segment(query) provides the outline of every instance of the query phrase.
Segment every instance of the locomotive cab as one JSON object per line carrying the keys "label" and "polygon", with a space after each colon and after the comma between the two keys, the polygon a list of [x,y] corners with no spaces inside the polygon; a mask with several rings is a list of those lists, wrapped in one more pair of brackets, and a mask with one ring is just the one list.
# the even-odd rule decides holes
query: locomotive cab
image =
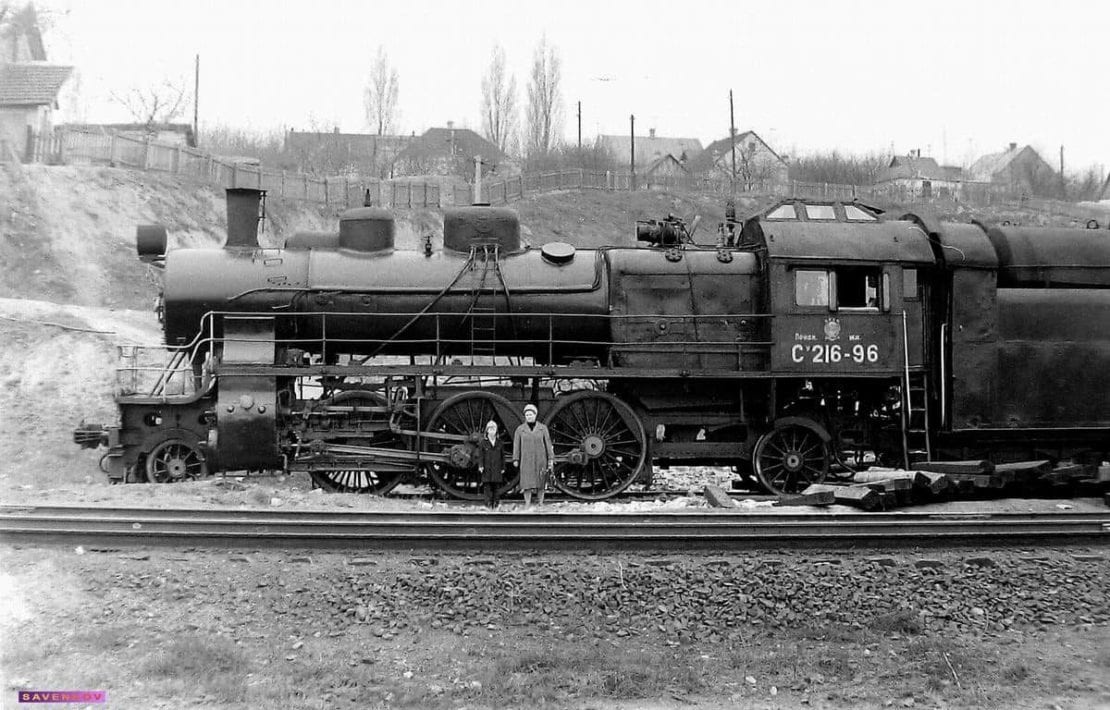
{"label": "locomotive cab", "polygon": [[919,368],[925,364],[923,295],[925,286],[923,274],[935,262],[925,231],[909,221],[879,221],[874,215],[852,205],[785,203],[744,225],[744,241],[766,249],[770,311],[775,314],[772,330],[772,370],[780,374],[795,373],[808,377],[841,376],[898,376],[908,367]]}
{"label": "locomotive cab", "polygon": [[[853,203],[786,201],[745,222],[740,242],[766,253],[767,310],[772,313],[770,367],[773,385],[768,430],[751,449],[755,472],[769,488],[782,488],[798,478],[820,479],[830,463],[846,451],[905,458],[911,450],[927,450],[927,379],[931,361],[926,346],[931,328],[929,302],[935,257],[926,232],[911,221],[880,221],[876,212]],[[907,442],[906,430],[919,429],[921,442]],[[776,482],[775,475],[788,477]]]}

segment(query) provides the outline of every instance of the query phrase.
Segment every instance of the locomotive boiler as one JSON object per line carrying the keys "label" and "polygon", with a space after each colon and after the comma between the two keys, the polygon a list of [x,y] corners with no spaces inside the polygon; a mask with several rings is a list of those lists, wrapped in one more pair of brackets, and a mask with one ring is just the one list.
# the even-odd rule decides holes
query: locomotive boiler
{"label": "locomotive boiler", "polygon": [[797,491],[854,461],[910,462],[920,458],[1101,458],[1110,448],[1110,245],[1106,230],[1040,229],[939,223],[909,215],[893,221],[858,203],[787,200],[744,222],[727,219],[713,244],[696,245],[680,219],[641,223],[636,232],[643,246],[578,249],[566,243],[524,244],[515,212],[483,205],[445,210],[441,249],[396,250],[392,213],[369,205],[342,213],[337,232],[294,234],[283,248],[262,247],[258,240],[261,191],[229,190],[227,243],[221,248],[166,250],[165,229],[140,227],[139,256],[164,268],[165,359],[146,370],[132,348],[124,365],[119,424],[79,430],[79,442],[108,445],[107,468],[112,481],[174,482],[225,470],[308,471],[316,485],[333,491],[386,492],[401,482],[428,480],[453,497],[479,497],[475,445],[490,418],[512,433],[525,403],[534,403],[552,432],[557,458],[552,484],[575,498],[602,499],[650,479],[654,466],[689,463],[733,466],[775,492]]}

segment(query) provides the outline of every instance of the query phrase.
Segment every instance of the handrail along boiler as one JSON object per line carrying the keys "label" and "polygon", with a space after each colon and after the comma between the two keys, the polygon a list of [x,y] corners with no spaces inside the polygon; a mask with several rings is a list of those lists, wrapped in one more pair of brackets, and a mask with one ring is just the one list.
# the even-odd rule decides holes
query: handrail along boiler
{"label": "handrail along boiler", "polygon": [[160,310],[168,349],[155,367],[144,371],[136,348],[126,349],[117,425],[82,427],[75,436],[83,446],[108,445],[107,470],[112,481],[172,482],[224,470],[303,470],[327,490],[385,493],[402,481],[427,477],[447,494],[468,499],[480,496],[475,445],[490,418],[511,435],[525,402],[535,403],[552,433],[556,450],[555,487],[579,499],[603,499],[650,478],[654,464],[730,465],[776,492],[796,491],[823,479],[848,458],[907,464],[922,457],[1104,457],[1110,444],[1110,235],[1102,229],[1058,229],[940,223],[910,215],[891,220],[859,203],[786,200],[741,223],[730,209],[712,245],[698,245],[680,219],[639,222],[636,233],[643,246],[581,249],[557,241],[535,249],[522,243],[516,213],[482,205],[444,210],[442,249],[397,250],[392,213],[370,205],[345,211],[336,233],[297,233],[281,249],[261,246],[258,235],[264,192],[228,190],[228,239],[224,248],[168,250],[165,228],[139,227],[139,257],[165,268]]}

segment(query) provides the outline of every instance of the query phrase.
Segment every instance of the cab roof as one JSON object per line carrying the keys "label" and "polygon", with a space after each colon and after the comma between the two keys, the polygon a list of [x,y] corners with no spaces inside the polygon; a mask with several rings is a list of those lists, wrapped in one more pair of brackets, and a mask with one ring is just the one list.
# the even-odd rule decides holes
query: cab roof
{"label": "cab roof", "polygon": [[818,221],[762,218],[756,216],[744,224],[742,242],[746,244],[759,244],[765,246],[769,257],[773,259],[828,260],[864,262],[933,264],[935,260],[927,235],[918,225],[908,221],[854,221],[838,220]]}

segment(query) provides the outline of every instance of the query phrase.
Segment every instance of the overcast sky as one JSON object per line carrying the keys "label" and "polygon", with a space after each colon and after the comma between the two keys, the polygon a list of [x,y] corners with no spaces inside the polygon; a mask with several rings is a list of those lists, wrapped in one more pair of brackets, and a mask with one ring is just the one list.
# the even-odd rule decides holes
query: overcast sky
{"label": "overcast sky", "polygon": [[129,118],[108,96],[171,78],[192,84],[194,55],[200,54],[200,125],[222,124],[259,130],[304,129],[366,132],[362,95],[377,46],[382,45],[400,75],[399,132],[412,133],[451,122],[480,130],[481,83],[494,44],[503,45],[523,104],[532,52],[543,33],[561,56],[565,139],[576,141],[576,102],[581,100],[583,137],[628,133],[629,115],[636,114],[637,135],[655,127],[658,136],[697,137],[704,144],[729,135],[728,92],[734,90],[737,128],[756,131],[781,153],[907,151],[917,148],[945,163],[964,164],[1013,142],[1033,144],[1054,167],[1063,144],[1067,171],[1110,164],[1110,2],[1100,0],[856,2],[599,0],[550,2],[396,0],[303,2],[226,0],[38,0],[54,10],[46,40],[50,60],[75,64],[81,73],[81,119],[119,122]]}

